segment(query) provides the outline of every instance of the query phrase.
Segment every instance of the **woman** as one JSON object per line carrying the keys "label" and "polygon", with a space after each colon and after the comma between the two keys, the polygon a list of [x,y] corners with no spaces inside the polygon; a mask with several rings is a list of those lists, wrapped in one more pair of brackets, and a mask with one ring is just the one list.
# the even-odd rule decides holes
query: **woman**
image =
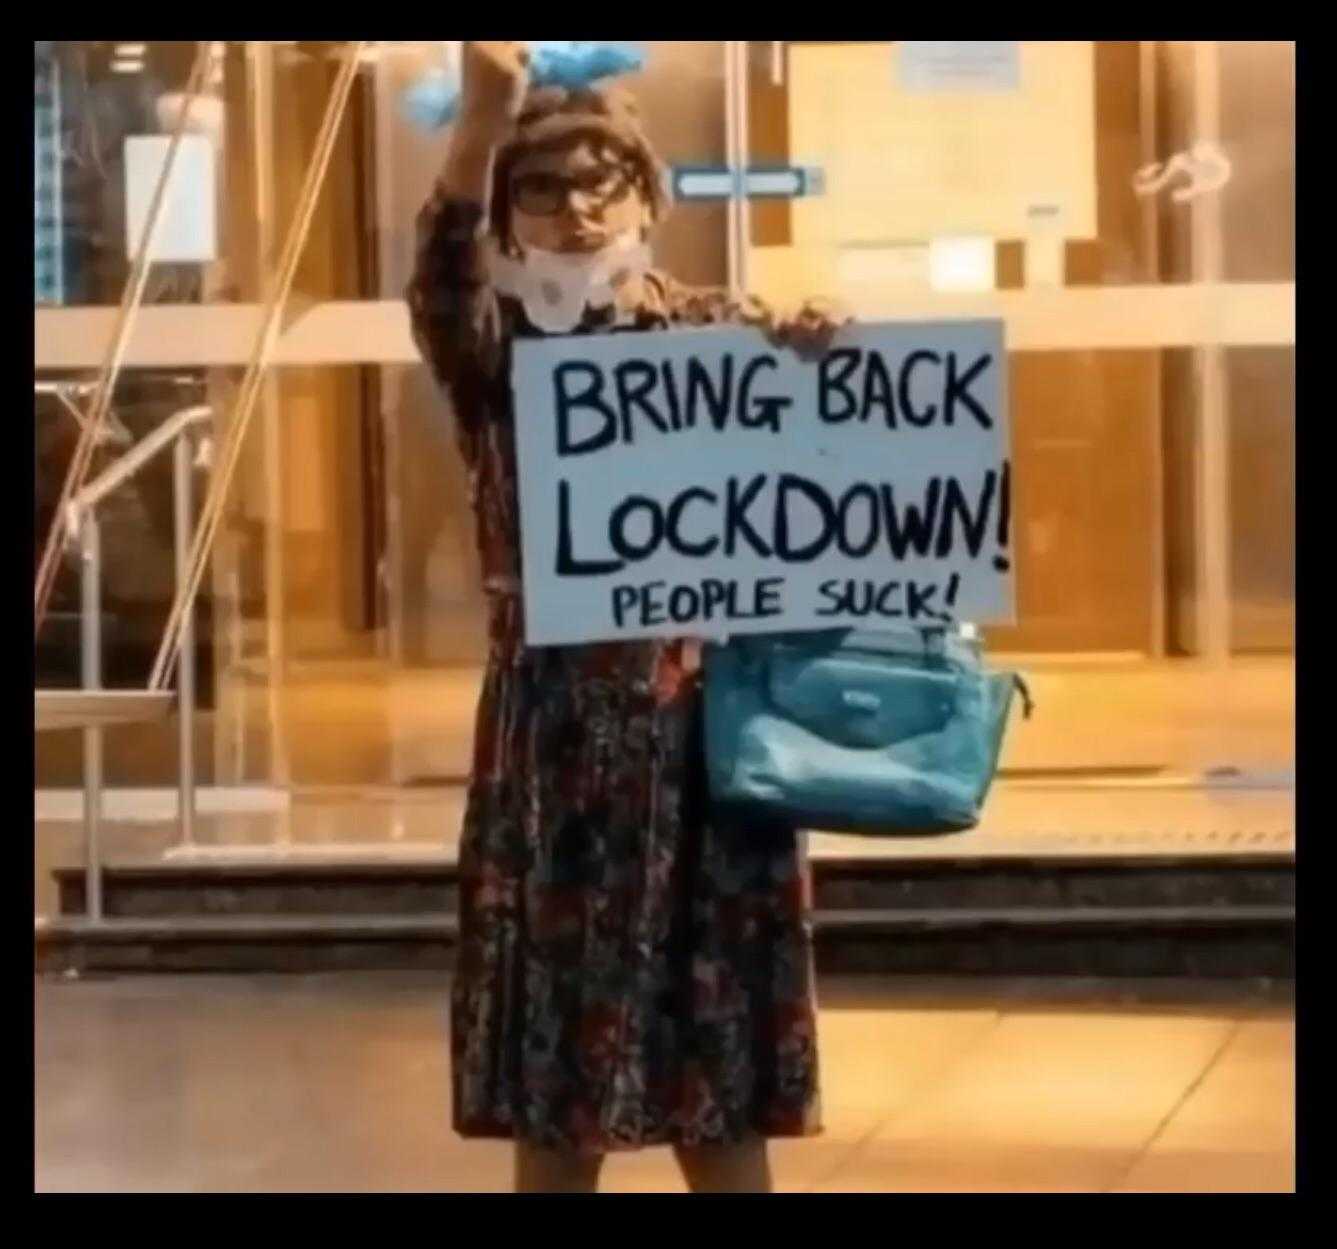
{"label": "woman", "polygon": [[509,354],[515,336],[653,330],[675,325],[744,322],[810,354],[824,348],[835,325],[815,311],[782,326],[752,301],[736,306],[719,292],[689,290],[647,267],[644,239],[668,208],[662,169],[643,135],[633,103],[613,90],[530,90],[523,44],[474,42],[463,47],[463,100],[443,172],[419,220],[417,267],[408,294],[416,342],[454,404],[460,446],[469,469],[489,611],[490,657],[478,712],[473,771],[460,850],[460,949],[451,999],[453,1125],[463,1137],[515,1139],[517,1191],[595,1191],[602,1158],[610,1151],[671,1144],[693,1191],[770,1191],[765,1138],[815,1135],[819,1128],[813,970],[804,871],[792,829],[729,828],[707,820],[697,661],[686,639],[529,649],[523,645],[514,433]]}

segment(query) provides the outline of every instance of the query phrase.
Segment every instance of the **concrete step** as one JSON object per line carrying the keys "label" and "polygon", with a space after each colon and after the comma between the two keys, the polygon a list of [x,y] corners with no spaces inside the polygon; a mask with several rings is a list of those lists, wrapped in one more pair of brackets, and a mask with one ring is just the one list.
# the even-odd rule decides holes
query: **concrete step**
{"label": "concrete step", "polygon": [[[1182,907],[1295,906],[1295,869],[1292,855],[1207,857],[1059,857],[819,858],[812,860],[815,905],[822,910],[1021,911],[1035,908],[1079,911],[1090,907]],[[455,911],[458,895],[458,870],[454,861],[427,858],[386,861],[155,862],[107,867],[103,877],[104,913],[109,917],[244,915],[409,915]],[[61,915],[80,915],[86,911],[83,868],[56,868]]]}
{"label": "concrete step", "polygon": [[[1294,977],[1294,909],[1258,906],[1227,908],[1095,908],[1084,911],[815,911],[812,924],[820,974],[879,974],[1148,977],[1290,980]],[[42,974],[225,972],[308,972],[350,970],[451,969],[458,938],[458,919],[451,913],[406,916],[362,915],[122,918],[93,923],[79,917],[61,917],[41,923],[35,932],[36,968]]]}
{"label": "concrete step", "polygon": [[[419,916],[454,912],[458,901],[457,872],[453,862],[357,862],[182,863],[170,861],[108,867],[103,872],[103,911],[108,918],[211,917]],[[86,911],[85,874],[83,868],[58,868],[53,873],[58,883],[60,916],[83,915]]]}
{"label": "concrete step", "polygon": [[[1113,976],[1294,977],[1294,858],[1253,856],[1171,859],[814,859],[815,908],[813,922],[819,969],[824,972]],[[204,864],[158,863],[110,867],[104,875],[104,922],[85,920],[83,870],[60,869],[61,915],[37,925],[37,967],[45,972],[293,971],[451,966],[457,935],[458,874],[454,862]]]}

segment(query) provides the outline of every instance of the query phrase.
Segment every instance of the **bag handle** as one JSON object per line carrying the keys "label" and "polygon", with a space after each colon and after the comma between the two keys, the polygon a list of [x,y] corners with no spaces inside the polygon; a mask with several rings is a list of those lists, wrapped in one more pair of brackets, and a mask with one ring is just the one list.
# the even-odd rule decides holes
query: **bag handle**
{"label": "bag handle", "polygon": [[782,647],[790,646],[801,652],[821,651],[824,645],[836,649],[847,648],[895,656],[914,656],[917,636],[921,658],[949,667],[954,665],[948,652],[947,639],[953,626],[945,625],[908,626],[896,631],[863,630],[856,627],[829,629],[791,634],[734,635],[727,644],[736,650],[759,659],[769,659],[777,644]]}
{"label": "bag handle", "polygon": [[926,655],[931,654],[938,657],[945,657],[948,628],[945,624],[935,626],[918,626],[917,630],[921,637]]}
{"label": "bag handle", "polygon": [[921,658],[948,665],[950,661],[947,646],[947,638],[952,629],[945,625],[908,627],[898,632],[863,631],[856,629],[846,630],[842,636],[842,642],[852,647],[893,655],[912,655],[914,650],[913,634],[918,634]]}

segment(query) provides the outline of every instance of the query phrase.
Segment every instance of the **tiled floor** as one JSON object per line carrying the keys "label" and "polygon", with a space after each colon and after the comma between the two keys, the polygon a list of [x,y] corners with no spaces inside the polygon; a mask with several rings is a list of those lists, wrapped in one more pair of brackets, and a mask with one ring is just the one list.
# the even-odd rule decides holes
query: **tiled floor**
{"label": "tiled floor", "polygon": [[[1294,1015],[1286,996],[1208,984],[880,981],[859,979],[823,982],[820,1033],[825,1135],[770,1147],[777,1189],[783,1192],[1285,1192],[1294,1190]],[[445,976],[412,972],[300,977],[206,977],[37,982],[37,1185],[44,1192],[506,1192],[511,1169],[507,1144],[459,1141],[449,1130]],[[604,1192],[685,1192],[668,1150],[613,1157],[604,1169]]]}

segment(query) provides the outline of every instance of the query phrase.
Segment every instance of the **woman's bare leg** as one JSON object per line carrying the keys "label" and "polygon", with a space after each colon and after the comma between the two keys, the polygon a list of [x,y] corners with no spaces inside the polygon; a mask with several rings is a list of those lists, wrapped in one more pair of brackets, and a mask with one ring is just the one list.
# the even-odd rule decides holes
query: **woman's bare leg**
{"label": "woman's bare leg", "polygon": [[515,1192],[520,1193],[596,1193],[603,1160],[602,1156],[580,1155],[569,1151],[536,1146],[526,1142],[517,1142],[515,1152]]}
{"label": "woman's bare leg", "polygon": [[773,1189],[765,1138],[755,1136],[737,1144],[721,1145],[676,1146],[674,1151],[690,1191],[694,1193],[771,1193]]}

